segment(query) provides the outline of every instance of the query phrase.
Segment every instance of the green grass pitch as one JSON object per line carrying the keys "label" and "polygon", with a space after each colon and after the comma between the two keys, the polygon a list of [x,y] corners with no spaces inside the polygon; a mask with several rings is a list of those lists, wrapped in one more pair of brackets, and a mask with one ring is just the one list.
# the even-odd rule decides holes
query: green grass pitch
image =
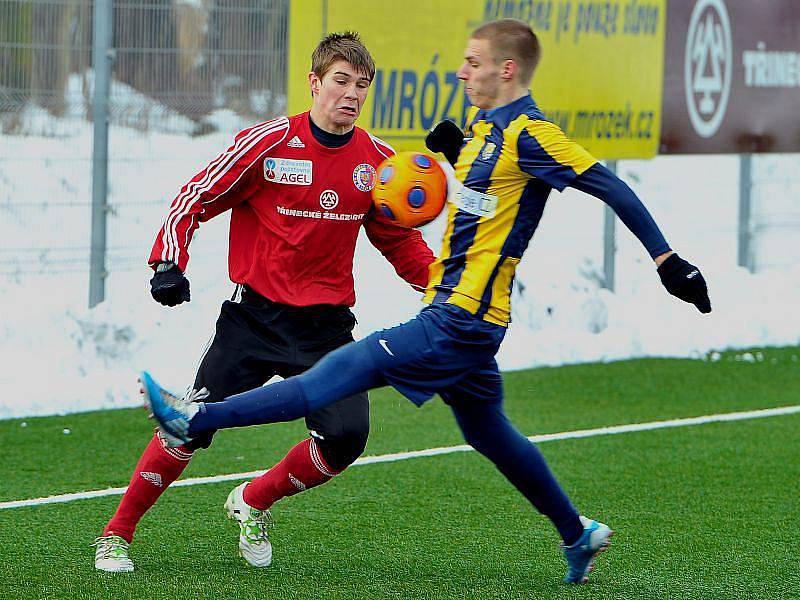
{"label": "green grass pitch", "polygon": [[[250,569],[236,553],[237,527],[223,517],[222,504],[235,481],[170,489],[142,522],[131,550],[136,572],[113,575],[94,571],[92,542],[116,507],[118,496],[31,507],[0,510],[0,598],[305,598],[322,599],[665,598],[800,598],[800,552],[797,539],[800,500],[800,414],[544,443],[540,447],[580,511],[606,522],[617,531],[612,548],[599,558],[589,586],[570,587],[560,583],[565,569],[554,529],[480,456],[472,452],[353,467],[331,483],[275,505],[276,527],[270,532],[276,552],[272,568]],[[724,353],[718,361],[650,359],[529,370],[505,374],[508,413],[526,435],[800,404],[800,347],[753,349],[754,362],[740,360],[743,351]],[[0,502],[125,485],[153,427],[140,409],[0,421],[4,458]],[[464,443],[447,408],[438,398],[418,410],[391,390],[372,392],[372,430],[367,456]],[[222,432],[211,449],[195,457],[184,478],[267,468],[306,433],[300,422]]]}

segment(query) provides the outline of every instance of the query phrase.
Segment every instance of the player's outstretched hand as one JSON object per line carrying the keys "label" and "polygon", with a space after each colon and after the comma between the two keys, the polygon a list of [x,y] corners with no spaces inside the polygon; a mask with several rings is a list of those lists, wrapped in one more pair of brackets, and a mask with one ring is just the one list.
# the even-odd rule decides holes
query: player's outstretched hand
{"label": "player's outstretched hand", "polygon": [[427,135],[425,141],[426,147],[433,152],[440,152],[444,154],[448,162],[454,167],[463,144],[464,134],[458,126],[451,120],[443,120],[436,124]]}
{"label": "player's outstretched hand", "polygon": [[697,267],[673,253],[659,266],[657,270],[663,285],[670,294],[688,303],[694,304],[701,313],[711,313],[711,306],[706,281]]}
{"label": "player's outstretched hand", "polygon": [[190,301],[190,285],[188,280],[176,265],[168,263],[162,263],[159,267],[150,281],[151,287],[151,294],[154,299],[161,304],[167,306],[175,306],[184,302]]}

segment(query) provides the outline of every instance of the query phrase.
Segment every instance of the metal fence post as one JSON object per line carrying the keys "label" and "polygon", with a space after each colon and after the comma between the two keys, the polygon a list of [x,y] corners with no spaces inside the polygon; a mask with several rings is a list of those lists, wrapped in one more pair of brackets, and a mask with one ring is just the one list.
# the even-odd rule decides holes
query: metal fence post
{"label": "metal fence post", "polygon": [[[615,237],[616,229],[616,216],[613,210],[609,206],[604,204],[604,232],[603,237],[604,241],[603,260],[604,276],[603,287],[613,292],[615,287],[615,263],[616,241]],[[617,172],[617,160],[608,160],[606,163],[607,168],[613,173]]]}
{"label": "metal fence post", "polygon": [[89,293],[89,307],[92,308],[105,299],[106,260],[106,223],[108,208],[107,200],[108,156],[108,110],[112,60],[113,0],[95,0],[93,14],[93,53],[92,60],[94,75],[93,103],[92,206]]}
{"label": "metal fence post", "polygon": [[750,272],[754,271],[753,257],[751,247],[751,204],[752,174],[751,170],[752,164],[752,155],[748,153],[742,153],[740,157],[739,200],[738,256],[738,265],[744,267]]}

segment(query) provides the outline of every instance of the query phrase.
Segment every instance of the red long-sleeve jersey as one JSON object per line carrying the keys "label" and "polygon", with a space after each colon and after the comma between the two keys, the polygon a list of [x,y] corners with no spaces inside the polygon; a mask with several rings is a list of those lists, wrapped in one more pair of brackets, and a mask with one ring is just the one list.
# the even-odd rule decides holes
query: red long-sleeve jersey
{"label": "red long-sleeve jersey", "polygon": [[347,144],[336,149],[323,146],[311,135],[308,112],[289,117],[281,117],[244,130],[236,136],[234,144],[182,187],[158,233],[148,263],[171,261],[184,272],[189,258],[188,246],[198,225],[232,208],[229,244],[229,275],[233,282],[247,285],[270,300],[294,306],[323,304],[354,305],[353,259],[359,229],[363,224],[370,242],[391,262],[399,276],[418,289],[425,289],[433,254],[418,231],[397,226],[373,209],[370,192],[377,180],[376,167],[394,151],[388,145],[358,127]]}

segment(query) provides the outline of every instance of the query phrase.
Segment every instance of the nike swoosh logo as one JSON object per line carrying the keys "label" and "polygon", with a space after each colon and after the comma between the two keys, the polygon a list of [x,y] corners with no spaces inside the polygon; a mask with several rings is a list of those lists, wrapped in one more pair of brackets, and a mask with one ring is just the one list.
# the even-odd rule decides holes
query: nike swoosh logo
{"label": "nike swoosh logo", "polygon": [[393,352],[390,349],[386,340],[382,339],[379,339],[379,343],[381,346],[389,355],[394,356]]}

